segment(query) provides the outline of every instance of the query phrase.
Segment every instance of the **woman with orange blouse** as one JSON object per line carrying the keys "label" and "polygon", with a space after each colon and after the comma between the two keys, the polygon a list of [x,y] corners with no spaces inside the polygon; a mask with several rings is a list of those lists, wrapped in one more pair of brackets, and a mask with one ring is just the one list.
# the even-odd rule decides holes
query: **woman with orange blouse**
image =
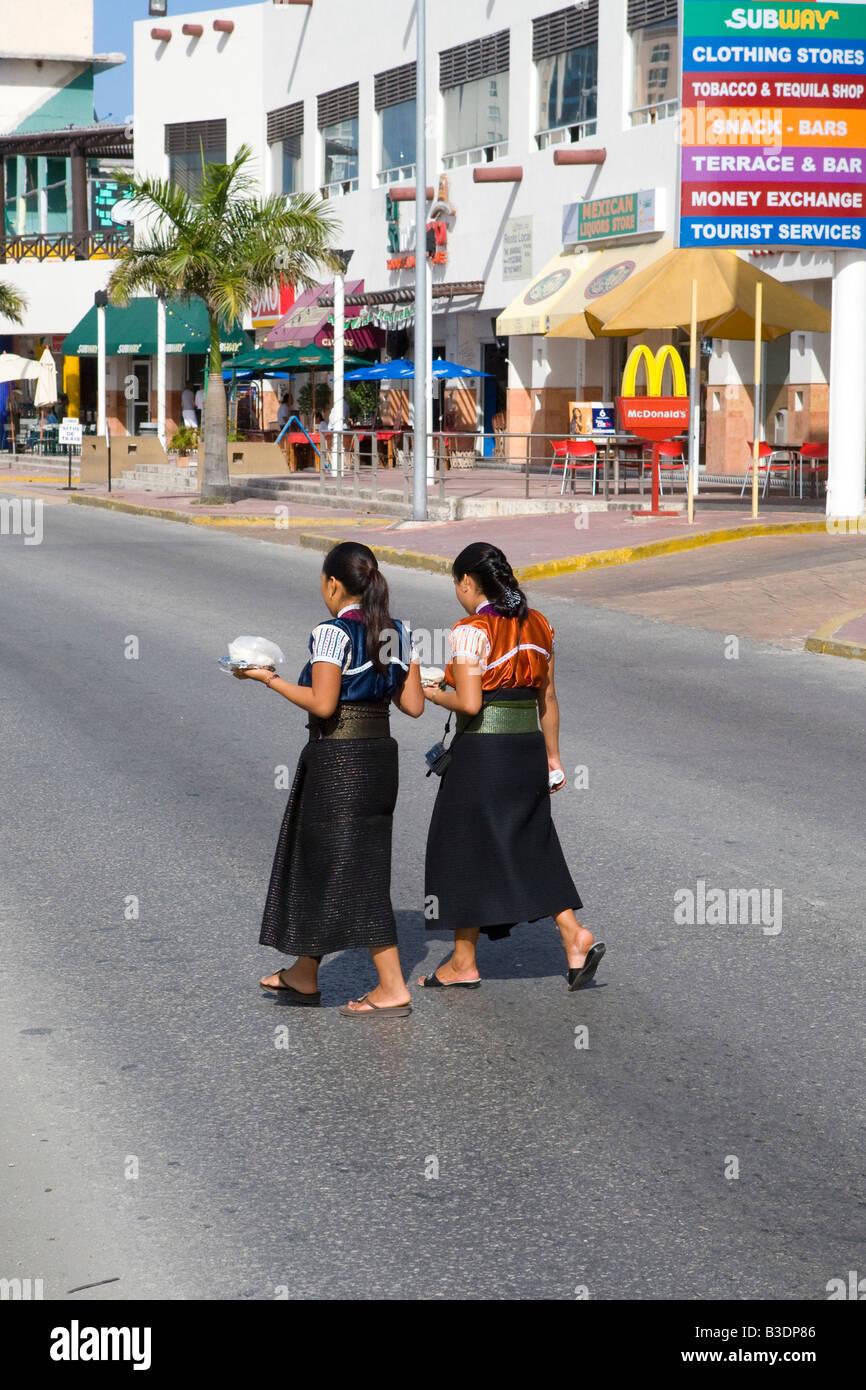
{"label": "woman with orange blouse", "polygon": [[428,835],[425,892],[431,911],[430,928],[455,931],[454,954],[433,974],[419,980],[426,987],[478,988],[481,983],[474,953],[482,930],[491,940],[506,937],[518,922],[555,918],[567,956],[569,990],[577,990],[591,981],[606,950],[574,915],[582,903],[567,866],[551,816],[550,796],[566,785],[559,749],[559,711],[554,682],[554,631],[545,617],[529,606],[501,549],[478,541],[462,551],[452,566],[456,597],[467,614],[452,630],[450,659],[442,686],[425,686],[426,699],[457,715],[457,731],[451,745],[451,761],[442,777]]}

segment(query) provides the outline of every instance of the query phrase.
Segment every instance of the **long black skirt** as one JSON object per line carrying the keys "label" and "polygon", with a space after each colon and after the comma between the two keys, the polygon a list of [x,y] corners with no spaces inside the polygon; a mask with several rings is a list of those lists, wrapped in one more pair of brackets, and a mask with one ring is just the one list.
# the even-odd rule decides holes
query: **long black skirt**
{"label": "long black skirt", "polygon": [[389,946],[397,944],[395,919],[390,896],[392,821],[398,790],[398,746],[392,737],[311,740],[302,751],[280,831],[262,921],[260,942],[288,955],[322,955],[354,947]]}
{"label": "long black skirt", "polygon": [[428,835],[425,882],[425,910],[429,930],[479,927],[491,939],[507,937],[515,924],[537,920],[583,906],[564,857],[551,814],[546,751],[542,732],[521,733],[465,733],[454,737],[451,763],[441,780]]}

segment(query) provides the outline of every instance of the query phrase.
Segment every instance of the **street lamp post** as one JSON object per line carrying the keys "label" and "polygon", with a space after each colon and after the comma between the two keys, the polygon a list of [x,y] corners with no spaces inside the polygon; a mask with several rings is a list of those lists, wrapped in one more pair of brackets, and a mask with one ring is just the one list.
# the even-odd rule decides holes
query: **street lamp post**
{"label": "street lamp post", "polygon": [[430,346],[428,339],[428,279],[426,249],[426,197],[427,175],[426,142],[426,0],[416,0],[417,52],[416,56],[415,253],[415,329],[414,352],[415,364],[413,398],[414,406],[414,465],[413,516],[415,520],[427,520],[427,380]]}
{"label": "street lamp post", "polygon": [[166,302],[164,293],[157,293],[157,427],[158,437],[163,448],[166,449]]}
{"label": "street lamp post", "polygon": [[338,265],[334,282],[334,380],[331,422],[335,444],[334,457],[335,471],[339,477],[343,472],[343,432],[345,424],[344,396],[345,342],[345,275],[354,252],[335,249],[332,253]]}
{"label": "street lamp post", "polygon": [[93,297],[97,312],[97,437],[101,439],[106,433],[106,308],[108,301],[107,291],[97,291]]}

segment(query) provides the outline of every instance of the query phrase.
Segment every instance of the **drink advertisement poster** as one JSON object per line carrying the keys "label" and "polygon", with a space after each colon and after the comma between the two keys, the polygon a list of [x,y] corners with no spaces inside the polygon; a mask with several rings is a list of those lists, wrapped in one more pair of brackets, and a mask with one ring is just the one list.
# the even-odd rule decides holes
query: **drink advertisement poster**
{"label": "drink advertisement poster", "polygon": [[866,248],[866,0],[837,0],[832,4],[729,3],[725,0],[684,0],[680,246],[704,246],[848,249]]}

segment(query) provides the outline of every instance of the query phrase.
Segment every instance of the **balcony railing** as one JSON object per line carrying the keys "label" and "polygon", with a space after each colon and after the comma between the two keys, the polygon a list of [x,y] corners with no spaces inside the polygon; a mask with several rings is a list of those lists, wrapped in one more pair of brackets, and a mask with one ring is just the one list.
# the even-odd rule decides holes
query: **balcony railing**
{"label": "balcony railing", "polygon": [[324,185],[320,187],[320,193],[323,198],[332,198],[344,196],[359,190],[359,180],[357,176],[349,179],[337,181]]}
{"label": "balcony railing", "polygon": [[442,165],[444,169],[453,169],[465,166],[491,162],[508,153],[508,147],[507,142],[500,142],[446,154],[442,159]]}
{"label": "balcony railing", "polygon": [[652,124],[665,119],[676,116],[680,108],[680,99],[672,99],[667,101],[655,103],[650,105],[632,109],[630,115],[632,127],[647,124]]}
{"label": "balcony railing", "polygon": [[407,182],[415,179],[416,165],[414,163],[379,171],[377,177],[380,186],[389,185],[400,182]]}
{"label": "balcony railing", "polygon": [[594,137],[597,133],[597,120],[593,119],[567,126],[560,126],[537,132],[535,137],[539,151],[553,146],[565,143],[576,143],[587,138]]}
{"label": "balcony railing", "polygon": [[132,229],[119,227],[117,230],[74,233],[15,235],[0,236],[0,262],[31,260],[87,260],[116,259],[120,251],[132,244]]}

